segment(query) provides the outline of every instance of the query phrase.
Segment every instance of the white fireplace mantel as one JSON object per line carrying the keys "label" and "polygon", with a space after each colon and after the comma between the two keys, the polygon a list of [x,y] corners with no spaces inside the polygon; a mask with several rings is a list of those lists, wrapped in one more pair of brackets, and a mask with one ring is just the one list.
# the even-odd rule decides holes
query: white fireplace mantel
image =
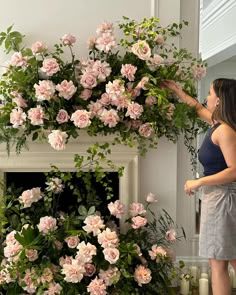
{"label": "white fireplace mantel", "polygon": [[[55,165],[62,171],[74,171],[74,155],[78,154],[86,157],[86,150],[96,142],[101,144],[106,142],[111,143],[114,137],[110,136],[105,136],[89,137],[86,133],[82,133],[77,139],[71,140],[69,142],[66,146],[65,150],[57,151],[52,148],[49,143],[32,142],[32,141],[27,142],[28,149],[23,149],[18,156],[13,148],[12,149],[9,158],[4,144],[0,144],[0,178],[4,180],[4,173],[9,172],[46,172],[51,170],[51,164]],[[139,197],[139,156],[136,148],[132,148],[122,145],[116,145],[112,146],[110,145],[112,151],[108,158],[118,167],[124,166],[124,172],[122,177],[120,177],[119,184],[119,188],[120,200],[126,205],[138,201]],[[105,170],[109,172],[109,167],[104,166]]]}

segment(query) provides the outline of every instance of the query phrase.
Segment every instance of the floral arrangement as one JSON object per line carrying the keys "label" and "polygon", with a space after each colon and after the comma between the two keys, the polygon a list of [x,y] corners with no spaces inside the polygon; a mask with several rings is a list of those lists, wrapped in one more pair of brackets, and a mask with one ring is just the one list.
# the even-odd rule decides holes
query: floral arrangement
{"label": "floral arrangement", "polygon": [[[51,171],[45,174],[45,182],[42,186],[24,189],[20,188],[4,187],[3,199],[5,203],[0,214],[1,233],[0,256],[0,294],[40,294],[44,295],[61,294],[69,295],[86,294],[96,295],[115,294],[171,294],[171,279],[177,275],[177,270],[174,260],[172,247],[180,237],[177,226],[167,212],[163,210],[157,215],[153,213],[150,207],[158,199],[151,193],[147,194],[145,204],[136,202],[131,204],[128,211],[115,194],[107,176],[100,164],[105,161],[110,168],[118,172],[118,176],[122,174],[122,168],[118,168],[103,155],[109,154],[109,147],[105,145],[96,145],[88,150],[87,158],[75,155],[75,172],[61,172],[57,167],[53,166]],[[129,225],[126,231],[120,231],[122,216],[126,216],[125,222]],[[99,183],[105,189],[99,193],[93,189]]]}
{"label": "floral arrangement", "polygon": [[[6,54],[13,53],[0,80],[0,93],[2,104],[0,111],[0,142],[6,142],[8,151],[13,143],[19,153],[28,140],[47,140],[56,151],[64,149],[69,138],[78,138],[81,129],[85,129],[90,136],[114,134],[116,142],[132,145],[136,144],[143,154],[146,150],[146,143],[155,148],[159,138],[164,136],[175,143],[179,134],[184,132],[186,139],[186,145],[191,149],[192,140],[202,126],[196,117],[195,111],[185,104],[181,103],[166,90],[161,88],[161,82],[165,79],[172,79],[178,82],[180,86],[191,95],[196,97],[196,81],[204,77],[206,70],[204,61],[195,59],[185,48],[178,49],[171,39],[179,35],[182,28],[187,22],[170,24],[166,28],[161,27],[159,19],[153,17],[137,22],[123,16],[123,22],[117,24],[124,36],[118,41],[114,33],[114,27],[112,23],[105,22],[97,27],[96,35],[89,38],[88,43],[89,53],[87,58],[76,58],[72,50],[76,42],[76,38],[70,34],[64,35],[51,51],[43,41],[37,41],[29,47],[23,46],[23,35],[9,27],[6,32],[0,32],[0,45],[4,46]],[[69,50],[71,57],[71,61],[63,61],[64,50]]]}

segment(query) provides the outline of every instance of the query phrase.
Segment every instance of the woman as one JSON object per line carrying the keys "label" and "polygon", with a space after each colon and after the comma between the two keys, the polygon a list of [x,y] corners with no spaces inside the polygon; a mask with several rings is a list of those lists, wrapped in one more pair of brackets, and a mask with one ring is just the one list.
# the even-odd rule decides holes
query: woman
{"label": "woman", "polygon": [[196,108],[198,114],[201,119],[209,123],[210,127],[200,148],[199,153],[199,160],[203,166],[204,170],[204,177],[197,179],[186,181],[184,188],[186,193],[190,195],[197,189],[202,188],[202,199],[199,254],[209,259],[212,275],[212,289],[214,295],[231,295],[231,289],[228,271],[228,263],[232,265],[236,274],[236,79],[216,79],[212,84],[207,99],[207,106],[206,108],[193,98],[180,89],[174,81],[170,80],[165,80],[162,85],[173,92],[184,102]]}

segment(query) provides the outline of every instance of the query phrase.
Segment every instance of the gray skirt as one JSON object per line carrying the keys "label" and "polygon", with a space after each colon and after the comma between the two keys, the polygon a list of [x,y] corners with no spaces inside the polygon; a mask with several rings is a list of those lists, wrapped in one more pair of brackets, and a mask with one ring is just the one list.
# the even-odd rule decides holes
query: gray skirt
{"label": "gray skirt", "polygon": [[199,242],[199,256],[221,260],[236,260],[236,182],[224,185],[210,186],[202,186],[201,209],[200,235]]}

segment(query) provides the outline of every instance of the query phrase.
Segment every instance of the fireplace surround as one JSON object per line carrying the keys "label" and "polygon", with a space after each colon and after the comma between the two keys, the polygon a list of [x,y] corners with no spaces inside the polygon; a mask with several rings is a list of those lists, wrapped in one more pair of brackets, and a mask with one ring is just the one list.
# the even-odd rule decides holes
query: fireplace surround
{"label": "fireplace surround", "polygon": [[[112,143],[114,136],[108,136],[90,137],[85,133],[81,132],[80,136],[76,139],[70,140],[64,151],[55,151],[48,143],[44,143],[32,141],[27,142],[28,149],[23,149],[19,155],[17,155],[13,146],[9,157],[4,144],[0,145],[0,176],[1,180],[4,180],[4,176],[6,172],[47,172],[51,170],[50,164],[57,166],[62,171],[74,171],[74,155],[78,154],[82,156],[86,156],[86,152],[89,147],[95,143],[103,144],[104,142]],[[139,197],[139,156],[136,148],[131,148],[124,145],[111,145],[111,149],[112,151],[109,157],[117,167],[124,166],[124,171],[123,175],[119,180],[119,198],[126,206],[133,202],[137,202]],[[121,226],[124,227],[124,220],[126,217],[125,215],[121,222]],[[104,169],[109,172],[110,167],[104,167]]]}

